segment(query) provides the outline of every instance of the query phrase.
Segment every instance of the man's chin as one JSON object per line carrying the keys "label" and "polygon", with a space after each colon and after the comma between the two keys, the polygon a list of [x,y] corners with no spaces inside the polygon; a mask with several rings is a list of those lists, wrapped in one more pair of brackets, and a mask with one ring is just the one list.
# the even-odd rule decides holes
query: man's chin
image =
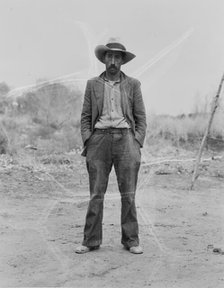
{"label": "man's chin", "polygon": [[118,73],[118,69],[116,68],[110,68],[109,70],[110,74],[114,74],[113,75]]}

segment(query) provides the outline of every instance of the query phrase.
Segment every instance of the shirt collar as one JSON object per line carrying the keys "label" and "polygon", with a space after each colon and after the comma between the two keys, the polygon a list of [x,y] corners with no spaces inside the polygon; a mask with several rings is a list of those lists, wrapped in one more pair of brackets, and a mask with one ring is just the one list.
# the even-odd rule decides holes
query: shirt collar
{"label": "shirt collar", "polygon": [[[106,72],[103,72],[102,77],[105,82],[109,82],[111,81],[106,78]],[[117,80],[112,82],[114,82],[114,84],[116,84],[121,82],[122,75],[119,76],[121,77]]]}

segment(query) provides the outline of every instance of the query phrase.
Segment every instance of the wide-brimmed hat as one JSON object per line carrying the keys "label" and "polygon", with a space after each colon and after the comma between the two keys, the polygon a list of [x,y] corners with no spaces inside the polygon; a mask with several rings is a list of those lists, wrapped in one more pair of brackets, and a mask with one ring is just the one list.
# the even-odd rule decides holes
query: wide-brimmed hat
{"label": "wide-brimmed hat", "polygon": [[122,52],[123,56],[123,63],[121,64],[125,64],[130,61],[137,56],[126,50],[125,46],[122,44],[118,42],[109,41],[106,45],[98,45],[95,49],[95,54],[98,59],[103,63],[105,64],[105,60],[104,62],[105,57],[105,53],[109,51],[118,51]]}

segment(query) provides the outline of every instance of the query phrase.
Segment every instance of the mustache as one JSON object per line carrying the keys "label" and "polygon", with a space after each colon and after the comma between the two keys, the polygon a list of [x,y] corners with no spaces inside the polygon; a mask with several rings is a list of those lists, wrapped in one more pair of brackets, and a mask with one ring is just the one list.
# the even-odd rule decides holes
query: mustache
{"label": "mustache", "polygon": [[116,68],[114,69],[118,68],[113,64],[108,67],[110,68]]}

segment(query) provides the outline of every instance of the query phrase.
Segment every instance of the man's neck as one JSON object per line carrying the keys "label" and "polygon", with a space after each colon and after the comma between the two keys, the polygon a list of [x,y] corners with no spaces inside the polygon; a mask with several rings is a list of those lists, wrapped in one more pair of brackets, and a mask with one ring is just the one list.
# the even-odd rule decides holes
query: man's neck
{"label": "man's neck", "polygon": [[108,72],[107,70],[105,75],[106,77],[109,81],[116,81],[120,80],[120,73],[121,75],[120,71],[116,74],[112,74],[108,73]]}

